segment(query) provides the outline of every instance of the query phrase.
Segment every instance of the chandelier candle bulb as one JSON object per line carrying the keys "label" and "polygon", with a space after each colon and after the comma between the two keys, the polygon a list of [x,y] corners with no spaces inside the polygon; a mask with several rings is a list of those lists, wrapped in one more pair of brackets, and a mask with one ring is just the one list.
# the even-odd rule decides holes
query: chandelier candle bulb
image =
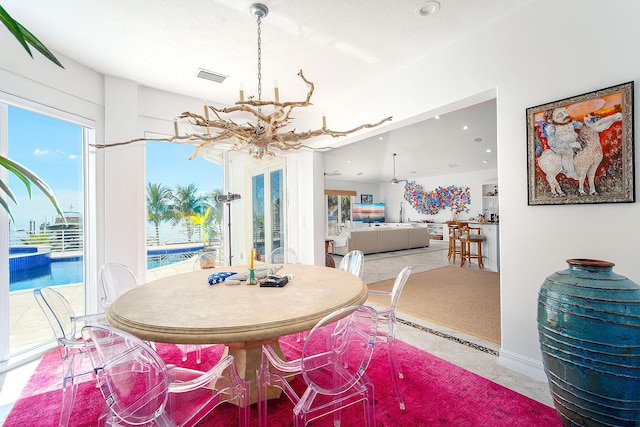
{"label": "chandelier candle bulb", "polygon": [[278,103],[280,102],[279,97],[279,92],[278,83],[276,80],[274,83],[274,90],[275,98],[275,102]]}
{"label": "chandelier candle bulb", "polygon": [[244,102],[244,91],[242,87],[241,87],[239,91],[240,102]]}
{"label": "chandelier candle bulb", "polygon": [[177,120],[174,120],[173,125],[174,123],[174,133],[175,137],[177,137],[179,136],[178,125]]}
{"label": "chandelier candle bulb", "polygon": [[325,129],[326,127],[326,117],[323,113],[322,118],[322,128]]}
{"label": "chandelier candle bulb", "polygon": [[[205,103],[204,108],[204,112],[206,121],[209,122],[209,110],[207,105]],[[208,125],[206,127],[206,134],[210,134],[210,129]]]}

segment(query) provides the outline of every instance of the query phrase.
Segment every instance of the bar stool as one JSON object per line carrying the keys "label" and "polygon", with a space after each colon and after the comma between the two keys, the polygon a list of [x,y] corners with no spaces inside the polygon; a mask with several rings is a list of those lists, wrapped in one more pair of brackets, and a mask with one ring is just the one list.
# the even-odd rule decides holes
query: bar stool
{"label": "bar stool", "polygon": [[462,254],[461,250],[461,246],[462,245],[458,246],[459,238],[461,233],[460,231],[461,227],[468,225],[466,222],[448,221],[446,223],[448,227],[449,239],[448,256],[448,260],[451,261],[452,257],[455,264],[456,260],[456,254]]}
{"label": "bar stool", "polygon": [[[480,269],[483,269],[482,244],[486,237],[480,234],[481,228],[479,227],[469,227],[468,225],[461,228],[459,239],[461,243],[461,268],[467,260],[471,265],[471,259],[475,257],[478,261],[478,265]],[[471,244],[476,243],[476,253],[471,253]]]}

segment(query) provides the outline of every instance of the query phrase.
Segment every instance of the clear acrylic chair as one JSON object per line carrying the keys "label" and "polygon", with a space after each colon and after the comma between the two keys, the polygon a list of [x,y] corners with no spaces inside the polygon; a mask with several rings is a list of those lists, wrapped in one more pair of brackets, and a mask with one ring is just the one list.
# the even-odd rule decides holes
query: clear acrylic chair
{"label": "clear acrylic chair", "polygon": [[[375,426],[374,386],[365,372],[371,359],[376,340],[377,314],[375,309],[365,306],[353,306],[338,310],[322,319],[311,331],[305,342],[300,359],[286,361],[268,344],[264,344],[261,365],[257,373],[258,409],[259,426],[264,427],[268,425],[267,412],[267,387],[279,387],[293,403],[294,426],[299,427],[328,414],[334,415],[334,425],[340,426],[340,409],[362,401],[364,408],[366,426]],[[299,396],[289,382],[296,375],[301,375],[307,387],[304,393]]]}
{"label": "clear acrylic chair", "polygon": [[347,253],[343,258],[339,264],[338,268],[345,271],[349,272],[358,277],[362,279],[364,264],[364,256],[362,251],[358,250],[354,250]]}
{"label": "clear acrylic chair", "polygon": [[194,263],[193,270],[199,270],[206,269],[215,268],[216,264],[216,252],[210,251],[204,251],[206,252],[201,252],[197,254],[194,258]]}
{"label": "clear acrylic chair", "polygon": [[[339,264],[338,268],[342,270],[346,271],[362,279],[364,264],[364,256],[361,250],[353,250],[346,254],[343,258]],[[297,342],[306,339],[305,336],[306,332],[300,332],[297,337]]]}
{"label": "clear acrylic chair", "polygon": [[102,293],[101,300],[101,306],[105,309],[122,294],[138,285],[137,279],[133,271],[123,264],[115,263],[106,263],[99,270],[98,275],[101,286]]}
{"label": "clear acrylic chair", "polygon": [[100,417],[106,417],[106,424],[113,426],[147,425],[166,426],[194,426],[220,404],[226,402],[235,404],[238,408],[238,426],[249,426],[249,384],[238,375],[233,356],[223,357],[216,365],[206,372],[167,365],[154,349],[143,341],[131,335],[107,325],[88,325],[81,330],[88,346],[94,349],[91,353],[97,381],[109,410]]}
{"label": "clear acrylic chair", "polygon": [[54,333],[57,340],[62,362],[62,389],[61,410],[59,426],[67,426],[73,409],[78,383],[78,377],[88,374],[94,375],[84,342],[80,338],[80,328],[87,323],[105,322],[103,314],[77,316],[66,298],[54,289],[47,287],[33,289],[34,297],[44,313]]}
{"label": "clear acrylic chair", "polygon": [[[98,275],[102,290],[101,306],[105,309],[122,294],[129,290],[138,286],[138,281],[133,271],[124,264],[116,263],[106,263],[99,270]],[[202,347],[199,345],[191,345],[182,344],[178,345],[182,352],[182,362],[187,360],[190,348],[194,349],[196,353],[196,363],[201,363],[201,357]]]}
{"label": "clear acrylic chair", "polygon": [[370,294],[386,295],[390,297],[390,308],[378,309],[378,331],[377,335],[378,339],[387,343],[388,356],[392,378],[395,390],[399,403],[400,408],[404,411],[405,407],[403,398],[400,392],[399,383],[399,379],[403,378],[403,374],[397,357],[397,353],[395,345],[396,331],[396,309],[403,289],[412,271],[412,266],[406,266],[397,276],[391,291],[368,290]]}
{"label": "clear acrylic chair", "polygon": [[293,249],[286,247],[280,247],[273,250],[270,255],[270,263],[275,264],[298,264],[298,258],[297,253]]}

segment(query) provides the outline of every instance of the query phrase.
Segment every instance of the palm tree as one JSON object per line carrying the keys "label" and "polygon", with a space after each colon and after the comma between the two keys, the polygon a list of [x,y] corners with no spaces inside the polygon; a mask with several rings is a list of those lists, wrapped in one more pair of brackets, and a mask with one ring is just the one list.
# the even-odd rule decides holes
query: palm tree
{"label": "palm tree", "polygon": [[191,218],[197,211],[202,209],[202,205],[206,202],[206,197],[200,196],[197,194],[198,190],[194,183],[186,186],[178,185],[172,193],[173,206],[171,212],[174,224],[184,221],[188,241],[191,242],[194,231],[194,227]]}
{"label": "palm tree", "polygon": [[155,228],[155,239],[157,245],[160,241],[159,234],[159,227],[160,223],[171,218],[171,209],[172,193],[170,189],[159,184],[154,184],[149,181],[147,188],[146,202],[147,206],[147,215],[148,221],[154,224]]}
{"label": "palm tree", "polygon": [[209,206],[204,213],[199,212],[194,214],[190,216],[190,221],[193,226],[200,229],[200,237],[202,241],[203,245],[206,245],[208,240],[207,237],[209,235],[208,231],[210,227],[210,215],[211,209]]}
{"label": "palm tree", "polygon": [[0,22],[2,22],[16,38],[31,57],[33,57],[29,45],[33,47],[37,50],[52,62],[62,68],[65,68],[52,53],[30,32],[18,22],[13,19],[6,11],[5,9],[0,6]]}
{"label": "palm tree", "polygon": [[[18,22],[16,21],[0,6],[0,20],[22,45],[29,55],[33,57],[29,45],[33,47],[41,53],[48,59],[62,68],[64,68],[55,56],[30,32]],[[17,177],[22,181],[27,189],[29,197],[31,197],[31,184],[33,183],[37,187],[48,197],[60,216],[65,218],[50,187],[34,173],[22,165],[10,159],[0,155],[0,165]],[[14,193],[9,188],[7,183],[0,179],[0,205],[9,215],[12,221],[14,220],[10,207],[2,192],[15,203],[17,203]]]}

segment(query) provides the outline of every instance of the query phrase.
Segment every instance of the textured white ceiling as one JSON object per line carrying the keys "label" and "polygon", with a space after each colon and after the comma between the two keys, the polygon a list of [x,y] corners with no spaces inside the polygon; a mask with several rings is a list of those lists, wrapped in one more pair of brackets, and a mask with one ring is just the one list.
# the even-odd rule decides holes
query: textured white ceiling
{"label": "textured white ceiling", "polygon": [[[57,0],[53,2],[38,0],[2,0],[3,7],[54,51],[102,73],[132,80],[142,85],[199,98],[226,105],[236,102],[241,84],[247,95],[257,95],[257,24],[249,10],[250,0]],[[271,9],[262,24],[262,69],[263,99],[273,98],[273,85],[277,81],[282,100],[300,100],[306,96],[307,86],[295,75],[302,68],[306,77],[317,85],[312,101],[317,109],[326,108],[359,88],[369,86],[384,77],[488,25],[533,0],[440,0],[441,8],[435,16],[419,17],[415,10],[427,0],[271,0],[263,2]],[[229,76],[222,84],[194,78],[200,68]],[[388,116],[385,112],[371,109],[372,121]]]}

